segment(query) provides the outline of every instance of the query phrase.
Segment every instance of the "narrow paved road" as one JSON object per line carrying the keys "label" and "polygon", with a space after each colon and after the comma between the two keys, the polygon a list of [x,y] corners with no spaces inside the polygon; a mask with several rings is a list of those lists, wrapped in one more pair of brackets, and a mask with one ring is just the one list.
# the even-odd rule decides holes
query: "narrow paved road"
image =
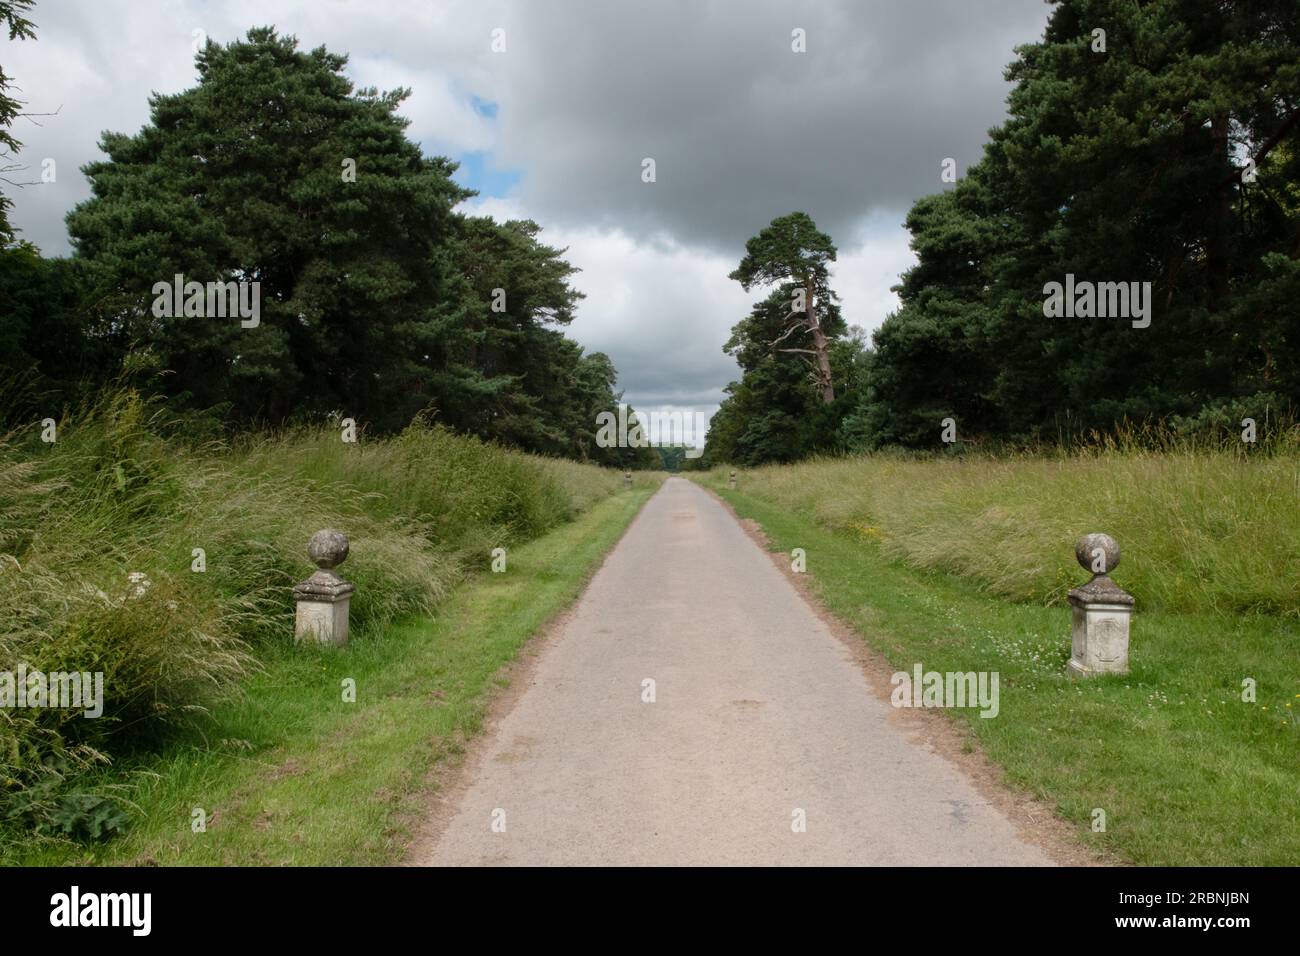
{"label": "narrow paved road", "polygon": [[[439,865],[516,864],[693,864],[1048,865],[1044,852],[1020,839],[1011,823],[989,804],[957,768],[889,722],[890,705],[874,693],[847,651],[725,508],[689,481],[674,477],[653,497],[600,569],[561,632],[537,664],[528,687],[500,723],[444,831],[419,861]],[[655,702],[643,702],[643,681],[654,680]],[[801,810],[807,829],[794,831]]]}

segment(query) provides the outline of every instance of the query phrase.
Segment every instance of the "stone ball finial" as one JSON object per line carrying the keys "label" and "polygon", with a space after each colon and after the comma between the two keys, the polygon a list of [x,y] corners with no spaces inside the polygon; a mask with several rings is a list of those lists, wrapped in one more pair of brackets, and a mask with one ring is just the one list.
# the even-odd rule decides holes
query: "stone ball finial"
{"label": "stone ball finial", "polygon": [[349,553],[349,540],[341,531],[330,529],[323,529],[313,535],[308,545],[308,554],[312,561],[321,569],[332,569],[345,561]]}
{"label": "stone ball finial", "polygon": [[1095,575],[1108,574],[1118,566],[1121,556],[1120,546],[1114,538],[1105,533],[1089,533],[1078,540],[1075,551],[1076,559],[1083,568]]}

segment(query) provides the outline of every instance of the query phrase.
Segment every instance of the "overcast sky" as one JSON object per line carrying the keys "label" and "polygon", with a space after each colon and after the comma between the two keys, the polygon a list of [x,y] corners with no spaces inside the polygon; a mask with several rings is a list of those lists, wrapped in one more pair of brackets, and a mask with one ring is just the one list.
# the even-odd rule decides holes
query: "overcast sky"
{"label": "overcast sky", "polygon": [[[37,41],[0,42],[0,59],[34,112],[60,110],[38,126],[20,120],[15,130],[34,173],[47,156],[57,161],[57,182],[13,190],[13,223],[49,256],[69,252],[63,215],[90,192],[79,167],[97,157],[101,130],[134,132],[147,122],[150,91],[174,93],[198,82],[192,59],[195,30],[223,44],[262,24],[350,56],[348,72],[358,85],[414,90],[403,108],[424,151],[460,160],[459,180],[482,193],[465,208],[503,218],[534,218],[549,245],[567,246],[585,299],[569,331],[585,348],[610,353],[627,400],[640,409],[671,407],[711,413],[739,371],[720,347],[756,298],[726,278],[742,256],[744,241],[775,217],[798,209],[808,212],[840,248],[832,279],[848,321],[871,332],[898,303],[890,288],[912,260],[902,220],[914,199],[941,189],[941,161],[956,158],[959,173],[979,158],[988,128],[1002,122],[1008,86],[1001,77],[1015,45],[1039,39],[1050,10],[1043,0],[735,0],[573,0],[448,0],[37,0]],[[655,159],[657,182],[641,182],[642,159]],[[791,32],[806,31],[806,53],[792,52]],[[491,50],[495,29],[504,30],[505,52]]]}

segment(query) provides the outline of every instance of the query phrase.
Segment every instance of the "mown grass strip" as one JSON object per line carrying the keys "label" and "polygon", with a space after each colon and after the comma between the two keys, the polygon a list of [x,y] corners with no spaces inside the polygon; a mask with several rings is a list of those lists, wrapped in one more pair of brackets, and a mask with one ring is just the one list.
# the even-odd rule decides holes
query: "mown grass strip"
{"label": "mown grass strip", "polygon": [[[333,651],[282,646],[265,660],[265,670],[249,682],[243,697],[214,711],[206,742],[192,742],[125,768],[136,775],[130,796],[141,812],[140,819],[126,836],[91,849],[65,844],[10,848],[7,861],[28,864],[294,865],[370,865],[396,862],[426,802],[429,770],[462,752],[465,741],[478,732],[501,669],[548,620],[577,597],[602,557],[614,544],[654,489],[640,486],[598,502],[572,522],[509,552],[507,573],[479,575],[458,589],[433,618],[407,619],[381,633]],[[206,832],[192,832],[193,809],[206,812]],[[355,680],[356,703],[343,702],[343,684]]]}
{"label": "mown grass strip", "polygon": [[[900,670],[910,671],[917,661],[935,671],[999,671],[1001,707],[997,718],[983,720],[975,709],[946,712],[970,727],[988,756],[1005,770],[1007,783],[1035,794],[1076,826],[1082,841],[1143,865],[1294,865],[1300,856],[1300,672],[1294,626],[1279,617],[1144,612],[1139,592],[1129,675],[1074,682],[1062,675],[1070,646],[1068,610],[1009,602],[985,594],[974,583],[946,574],[917,571],[884,557],[878,541],[826,528],[787,501],[776,502],[727,489],[710,481],[741,515],[759,521],[777,551],[806,548],[808,573],[821,600]],[[1242,681],[1249,676],[1257,683],[1257,702],[1242,702]],[[1105,832],[1092,832],[1094,809],[1105,810]]]}

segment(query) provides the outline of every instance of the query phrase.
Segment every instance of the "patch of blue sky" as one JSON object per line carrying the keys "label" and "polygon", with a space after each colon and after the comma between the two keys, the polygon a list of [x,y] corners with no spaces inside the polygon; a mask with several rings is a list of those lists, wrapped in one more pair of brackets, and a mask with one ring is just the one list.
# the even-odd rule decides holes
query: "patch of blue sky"
{"label": "patch of blue sky", "polygon": [[453,157],[460,165],[453,178],[458,184],[477,191],[480,197],[503,198],[522,178],[522,171],[514,169],[499,169],[495,164],[493,156],[490,152],[482,151],[463,152]]}
{"label": "patch of blue sky", "polygon": [[[480,197],[502,198],[522,179],[522,170],[498,168],[491,150],[464,151],[453,157],[460,165],[453,178],[461,185],[477,191]],[[475,114],[494,122],[498,114],[498,104],[472,94],[468,99]]]}

